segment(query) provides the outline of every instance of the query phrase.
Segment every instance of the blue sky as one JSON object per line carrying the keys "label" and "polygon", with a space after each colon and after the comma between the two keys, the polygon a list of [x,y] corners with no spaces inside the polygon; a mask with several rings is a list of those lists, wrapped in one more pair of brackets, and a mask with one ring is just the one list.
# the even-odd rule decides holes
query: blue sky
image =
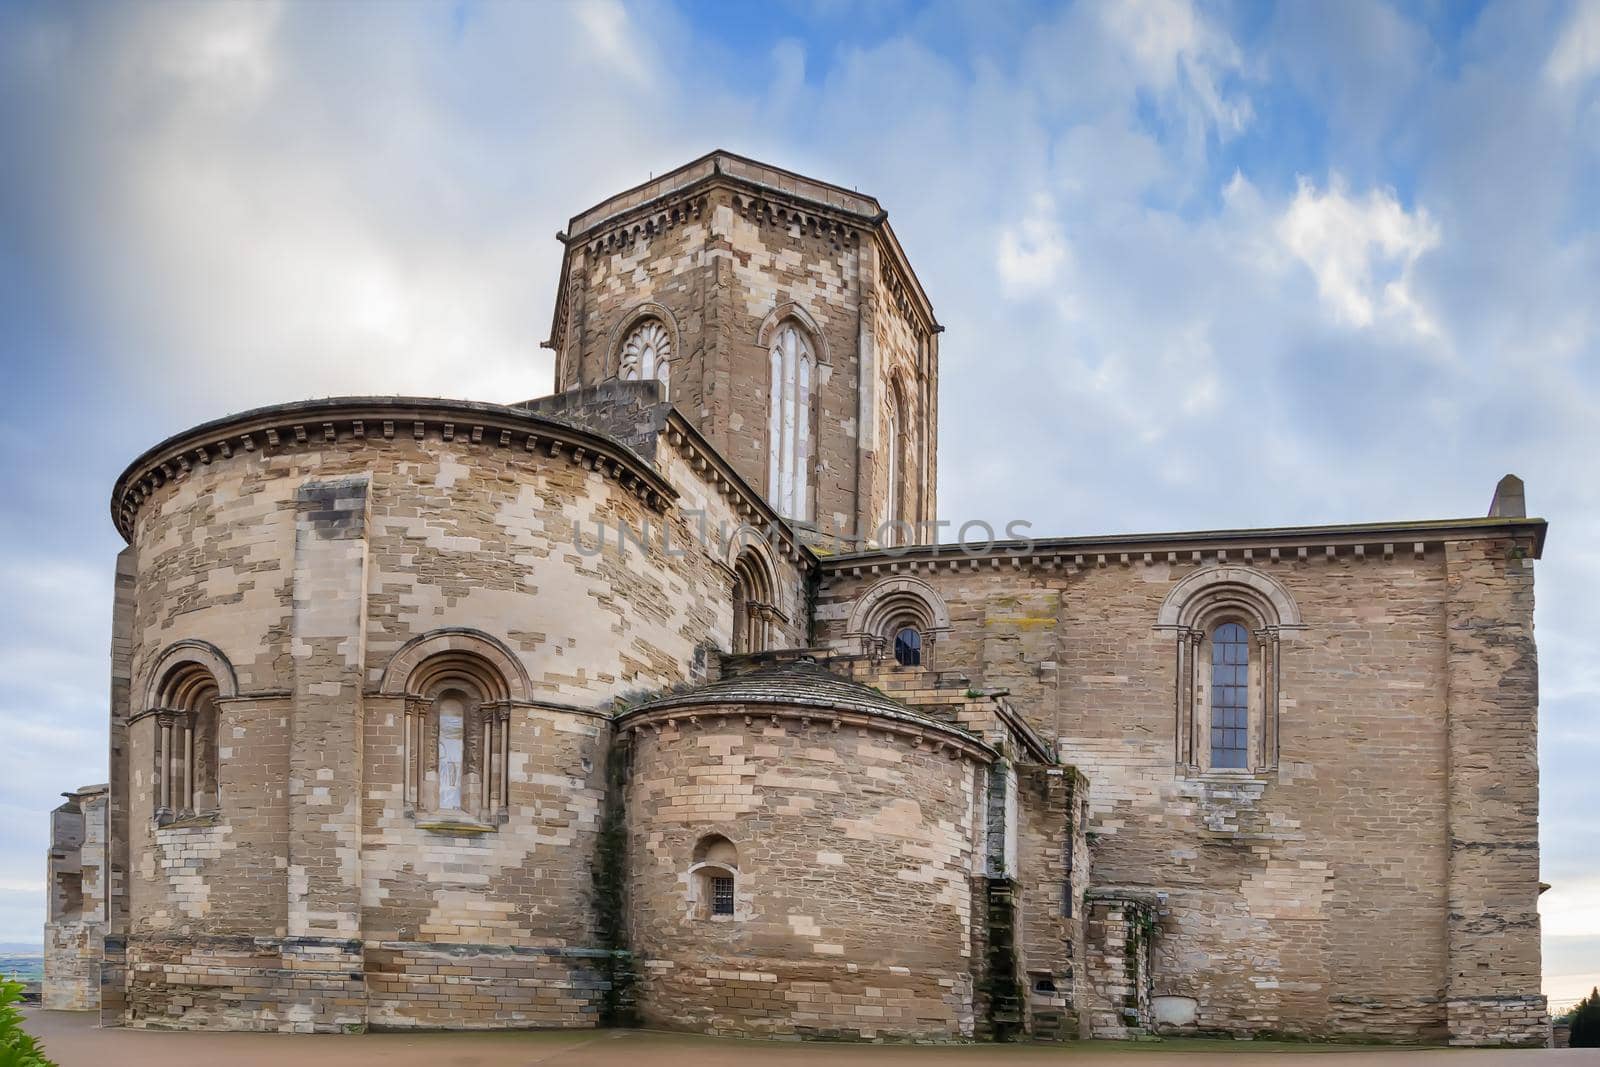
{"label": "blue sky", "polygon": [[944,322],[941,499],[947,518],[1031,519],[1036,531],[1066,534],[1480,515],[1507,470],[1527,478],[1530,506],[1553,523],[1538,575],[1547,977],[1558,1001],[1600,982],[1600,720],[1595,606],[1600,597],[1600,68],[1600,2],[1227,4],[844,3],[773,4],[139,5],[10,4],[0,10],[0,440],[8,459],[0,524],[0,654],[12,683],[0,695],[0,940],[36,940],[43,915],[44,815],[59,790],[102,780],[111,568],[119,542],[107,518],[107,493],[122,464],[153,441],[198,420],[272,401],[352,392],[427,393],[509,401],[549,390],[547,329],[565,219],[605,195],[720,146],[873,193],[884,203]]}

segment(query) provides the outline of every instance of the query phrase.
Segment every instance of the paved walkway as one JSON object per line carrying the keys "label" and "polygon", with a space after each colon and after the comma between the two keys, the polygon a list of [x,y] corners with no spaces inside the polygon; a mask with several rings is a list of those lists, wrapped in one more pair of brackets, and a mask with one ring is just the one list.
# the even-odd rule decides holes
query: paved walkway
{"label": "paved walkway", "polygon": [[176,1064],[215,1064],[219,1067],[593,1067],[773,1067],[1043,1067],[1214,1067],[1272,1053],[1274,1067],[1302,1064],[1317,1067],[1471,1067],[1569,1067],[1576,1064],[1600,1064],[1600,1052],[1593,1050],[1488,1051],[1271,1045],[1249,1042],[1091,1043],[1060,1046],[1038,1044],[930,1046],[758,1042],[628,1030],[604,1031],[324,1035],[170,1032],[99,1029],[92,1014],[28,1010],[26,1028],[43,1039],[46,1053],[64,1067],[172,1067]]}

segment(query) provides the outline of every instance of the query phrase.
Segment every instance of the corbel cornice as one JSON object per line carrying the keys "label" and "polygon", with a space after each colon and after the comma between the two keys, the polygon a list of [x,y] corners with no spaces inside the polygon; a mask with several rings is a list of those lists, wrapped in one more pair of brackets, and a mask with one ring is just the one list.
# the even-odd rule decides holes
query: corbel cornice
{"label": "corbel cornice", "polygon": [[1391,561],[1398,557],[1419,560],[1440,552],[1447,543],[1499,537],[1528,542],[1532,558],[1540,558],[1548,525],[1545,519],[1493,517],[1386,523],[1039,539],[1024,541],[995,541],[981,551],[955,543],[882,549],[823,557],[820,566],[830,576],[864,577],[963,571],[1038,569],[1071,572],[1112,567],[1227,564],[1253,566],[1293,563],[1376,560]]}
{"label": "corbel cornice", "polygon": [[658,512],[677,498],[677,491],[646,461],[624,445],[603,434],[519,408],[447,399],[354,397],[307,401],[256,409],[206,423],[165,440],[136,459],[117,480],[111,498],[112,519],[125,540],[132,541],[133,521],[141,504],[168,482],[182,480],[197,469],[242,453],[272,456],[331,445],[386,441],[405,436],[417,441],[432,439],[486,449],[507,449],[545,460],[567,462],[602,474]]}

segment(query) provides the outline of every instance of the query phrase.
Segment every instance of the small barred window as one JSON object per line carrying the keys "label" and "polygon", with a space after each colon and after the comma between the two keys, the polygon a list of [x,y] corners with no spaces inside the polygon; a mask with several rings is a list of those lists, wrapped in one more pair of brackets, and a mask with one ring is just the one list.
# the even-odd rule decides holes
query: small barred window
{"label": "small barred window", "polygon": [[734,915],[734,878],[729,876],[718,876],[712,878],[712,915]]}

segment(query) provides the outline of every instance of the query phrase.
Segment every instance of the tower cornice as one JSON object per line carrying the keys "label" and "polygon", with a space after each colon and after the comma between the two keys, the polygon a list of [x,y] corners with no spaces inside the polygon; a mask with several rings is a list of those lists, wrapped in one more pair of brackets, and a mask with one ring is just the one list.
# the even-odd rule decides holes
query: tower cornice
{"label": "tower cornice", "polygon": [[929,299],[888,221],[888,214],[875,198],[720,149],[608,198],[571,218],[565,231],[557,235],[565,248],[550,335],[544,347],[558,348],[565,328],[569,278],[574,255],[599,255],[626,248],[683,223],[702,219],[707,211],[706,194],[713,188],[727,188],[739,195],[734,208],[748,218],[794,224],[845,243],[857,243],[864,232],[877,237],[883,253],[887,286],[902,310],[930,333],[942,332]]}

